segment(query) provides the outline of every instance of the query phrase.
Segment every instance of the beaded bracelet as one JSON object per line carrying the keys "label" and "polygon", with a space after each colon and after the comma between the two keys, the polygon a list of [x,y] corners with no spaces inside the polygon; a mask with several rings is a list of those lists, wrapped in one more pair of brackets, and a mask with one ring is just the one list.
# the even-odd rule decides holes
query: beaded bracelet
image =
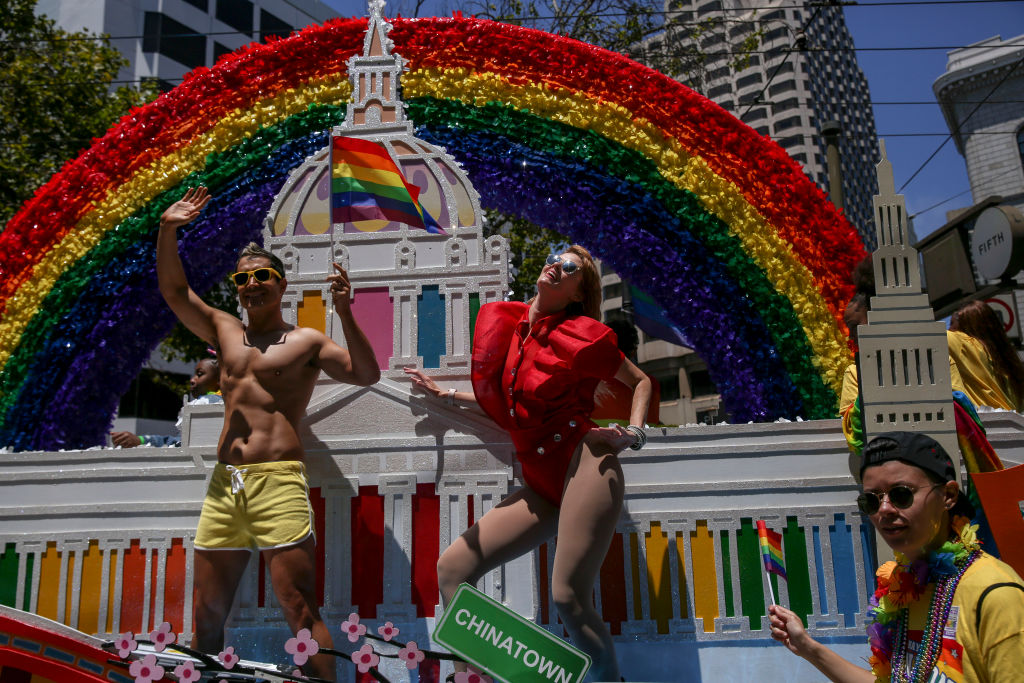
{"label": "beaded bracelet", "polygon": [[629,425],[625,429],[633,434],[636,440],[630,447],[633,450],[639,450],[645,446],[647,442],[647,435],[641,427],[636,425]]}

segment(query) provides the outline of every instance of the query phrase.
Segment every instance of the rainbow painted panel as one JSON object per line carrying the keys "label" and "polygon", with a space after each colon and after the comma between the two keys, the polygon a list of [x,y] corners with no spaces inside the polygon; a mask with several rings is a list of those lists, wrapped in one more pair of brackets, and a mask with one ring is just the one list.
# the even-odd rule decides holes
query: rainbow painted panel
{"label": "rainbow painted panel", "polygon": [[[686,87],[612,52],[537,31],[462,17],[396,22],[390,37],[410,65],[402,84],[419,137],[443,145],[465,165],[484,206],[528,219],[582,243],[665,307],[707,363],[727,408],[736,421],[831,416],[848,356],[840,315],[851,288],[846,276],[864,254],[860,238],[784,151]],[[180,86],[125,119],[51,179],[0,233],[0,441],[19,450],[70,448],[101,443],[118,396],[175,321],[155,289],[153,241],[160,213],[190,185],[205,183],[215,196],[200,220],[182,230],[180,247],[194,288],[203,293],[230,269],[240,246],[259,237],[257,216],[265,214],[291,169],[327,145],[327,130],[341,121],[349,90],[346,61],[362,49],[366,20],[334,20],[268,45],[255,45],[187,78]]]}

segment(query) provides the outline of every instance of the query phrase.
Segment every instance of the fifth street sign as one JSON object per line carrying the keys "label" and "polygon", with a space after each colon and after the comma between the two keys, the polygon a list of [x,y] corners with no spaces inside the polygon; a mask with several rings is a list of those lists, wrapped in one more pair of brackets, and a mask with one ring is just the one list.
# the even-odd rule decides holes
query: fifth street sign
{"label": "fifth street sign", "polygon": [[462,584],[436,626],[433,636],[435,640],[477,667],[499,679],[513,683],[580,683],[591,664],[590,657],[577,649],[467,584]]}

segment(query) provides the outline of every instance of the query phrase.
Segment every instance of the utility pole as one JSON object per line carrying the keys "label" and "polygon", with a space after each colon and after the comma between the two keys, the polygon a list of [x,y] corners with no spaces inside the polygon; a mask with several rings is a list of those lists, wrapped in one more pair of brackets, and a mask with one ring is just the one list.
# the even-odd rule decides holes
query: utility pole
{"label": "utility pole", "polygon": [[839,139],[841,132],[840,122],[832,120],[824,123],[821,130],[826,143],[827,164],[829,183],[829,198],[838,210],[842,210],[844,206],[844,198],[842,186],[842,174],[840,162]]}

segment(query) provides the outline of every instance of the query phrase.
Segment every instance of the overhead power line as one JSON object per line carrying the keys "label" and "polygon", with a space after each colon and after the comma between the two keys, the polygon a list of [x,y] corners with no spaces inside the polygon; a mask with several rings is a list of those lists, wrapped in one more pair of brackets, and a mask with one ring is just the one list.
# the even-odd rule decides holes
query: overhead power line
{"label": "overhead power line", "polygon": [[958,122],[954,130],[946,136],[944,140],[899,189],[897,193],[901,193],[936,156],[955,134],[959,133],[960,129],[999,88],[1005,82],[1016,72],[1017,68],[1024,64],[1024,57],[1023,57],[1008,68],[1003,76],[991,89],[984,99],[979,102],[965,117]]}
{"label": "overhead power line", "polygon": [[907,218],[913,219],[938,207],[971,192],[971,188],[969,188],[954,195],[934,204],[911,215]]}

